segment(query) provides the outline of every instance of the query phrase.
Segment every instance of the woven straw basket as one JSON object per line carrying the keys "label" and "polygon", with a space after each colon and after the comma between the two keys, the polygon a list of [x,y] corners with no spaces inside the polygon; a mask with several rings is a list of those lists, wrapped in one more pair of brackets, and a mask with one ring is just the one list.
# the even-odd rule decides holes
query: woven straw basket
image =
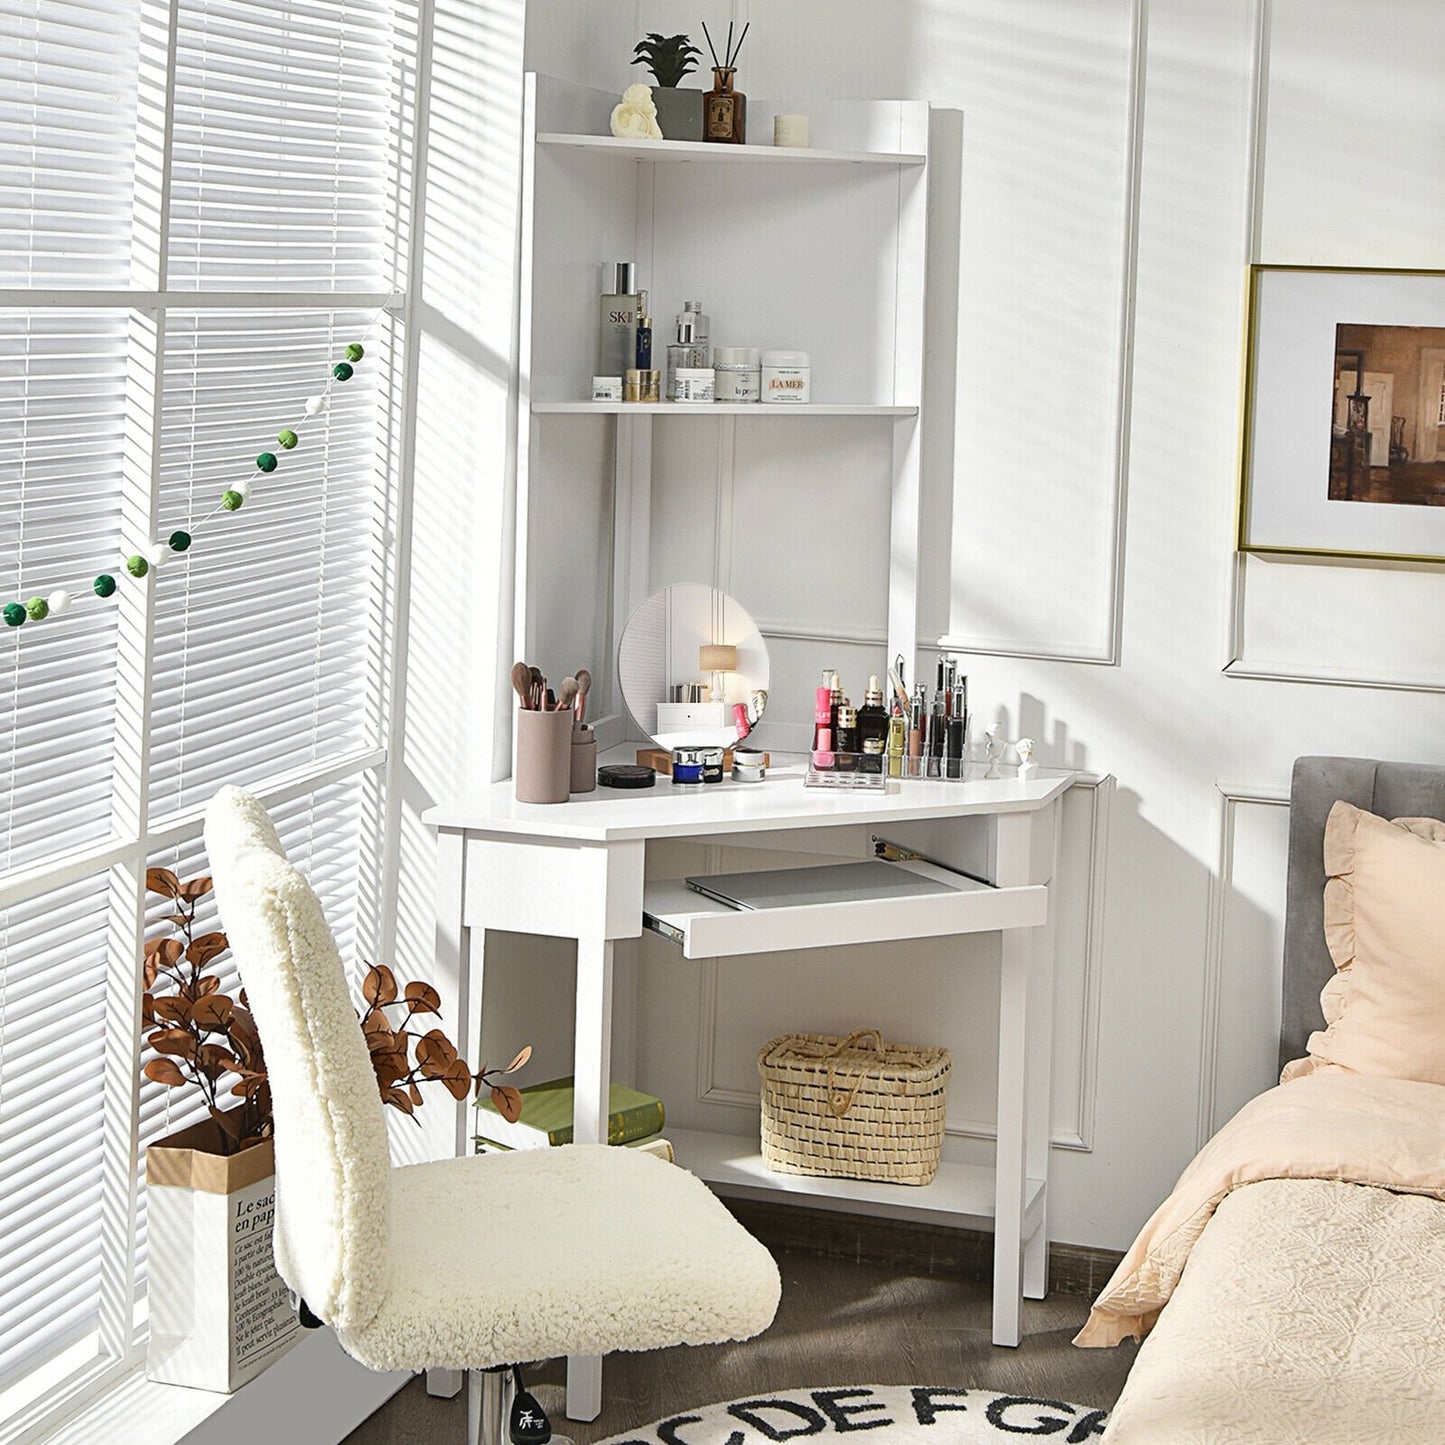
{"label": "woven straw basket", "polygon": [[878,1030],[859,1030],[845,1037],[790,1033],[770,1041],[760,1052],[762,1158],[769,1169],[782,1173],[841,1177],[915,1185],[929,1184],[937,1173],[944,1129],[946,1085],[952,1061],[946,1048],[885,1043]]}

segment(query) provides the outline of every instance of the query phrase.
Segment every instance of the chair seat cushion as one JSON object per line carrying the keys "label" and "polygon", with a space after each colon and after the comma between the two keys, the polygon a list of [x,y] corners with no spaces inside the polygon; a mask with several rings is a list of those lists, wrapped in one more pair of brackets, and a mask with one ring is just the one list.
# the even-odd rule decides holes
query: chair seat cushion
{"label": "chair seat cushion", "polygon": [[590,1145],[461,1158],[396,1168],[391,1173],[391,1247],[383,1305],[369,1325],[337,1333],[346,1351],[371,1369],[478,1368],[522,1361],[748,1338],[766,1328],[775,1314],[781,1283],[773,1260],[694,1176],[662,1159],[625,1148]]}

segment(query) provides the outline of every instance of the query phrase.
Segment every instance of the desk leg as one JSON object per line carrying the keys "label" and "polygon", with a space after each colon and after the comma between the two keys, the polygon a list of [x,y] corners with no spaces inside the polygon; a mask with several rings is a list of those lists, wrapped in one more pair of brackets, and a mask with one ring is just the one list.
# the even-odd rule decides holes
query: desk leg
{"label": "desk leg", "polygon": [[[610,1070],[613,973],[613,942],[582,938],[577,945],[574,1058],[574,1138],[576,1143],[606,1143]],[[598,1356],[573,1356],[568,1358],[566,1412],[570,1420],[593,1421],[601,1411],[602,1358]]]}
{"label": "desk leg", "polygon": [[[1010,929],[1002,933],[997,1096],[997,1122],[993,1304],[993,1344],[1016,1347],[1021,1339],[1022,1241],[1027,1186],[1026,1151],[1030,1074],[1029,1015],[1034,929]],[[999,816],[996,825],[996,881],[1001,888],[1030,882],[1031,815],[1020,813]]]}
{"label": "desk leg", "polygon": [[[1033,1003],[1029,1029],[1028,1084],[1025,1155],[1026,1177],[1046,1181],[1037,1224],[1023,1251],[1023,1292],[1026,1298],[1043,1299],[1047,1292],[1048,1250],[1048,1182],[1050,1170],[1054,989],[1058,930],[1052,897],[1047,925],[1029,931],[1031,946],[1029,995]],[[1048,824],[1054,841],[1049,864],[1049,883],[1056,879],[1062,803],[1055,799],[1047,813],[1040,814],[1035,825]]]}

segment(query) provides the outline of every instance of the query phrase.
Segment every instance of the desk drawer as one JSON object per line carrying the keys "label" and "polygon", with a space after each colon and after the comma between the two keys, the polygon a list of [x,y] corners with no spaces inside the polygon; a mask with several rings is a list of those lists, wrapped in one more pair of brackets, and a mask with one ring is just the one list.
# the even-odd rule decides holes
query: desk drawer
{"label": "desk drawer", "polygon": [[999,888],[959,878],[957,892],[861,899],[779,908],[741,910],[707,898],[679,880],[662,880],[644,885],[643,920],[645,927],[679,944],[686,958],[709,958],[1041,926],[1047,921],[1048,891],[1044,885]]}

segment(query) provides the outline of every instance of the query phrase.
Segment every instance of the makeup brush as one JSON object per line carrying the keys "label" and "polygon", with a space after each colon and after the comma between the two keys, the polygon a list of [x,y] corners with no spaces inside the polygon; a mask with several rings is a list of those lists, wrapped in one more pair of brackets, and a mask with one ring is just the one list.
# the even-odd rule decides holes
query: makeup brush
{"label": "makeup brush", "polygon": [[511,679],[512,685],[520,700],[522,707],[530,710],[532,706],[530,698],[530,686],[531,670],[525,662],[517,661],[511,671]]}
{"label": "makeup brush", "polygon": [[545,680],[538,667],[533,666],[529,668],[530,686],[532,698],[532,707],[539,710],[542,708],[545,695]]}
{"label": "makeup brush", "polygon": [[584,668],[577,671],[576,678],[578,688],[575,706],[575,724],[578,728],[585,726],[585,718],[587,698],[592,682],[592,677],[588,669]]}
{"label": "makeup brush", "polygon": [[563,679],[555,708],[556,711],[570,711],[577,695],[578,689],[578,680],[571,675]]}

